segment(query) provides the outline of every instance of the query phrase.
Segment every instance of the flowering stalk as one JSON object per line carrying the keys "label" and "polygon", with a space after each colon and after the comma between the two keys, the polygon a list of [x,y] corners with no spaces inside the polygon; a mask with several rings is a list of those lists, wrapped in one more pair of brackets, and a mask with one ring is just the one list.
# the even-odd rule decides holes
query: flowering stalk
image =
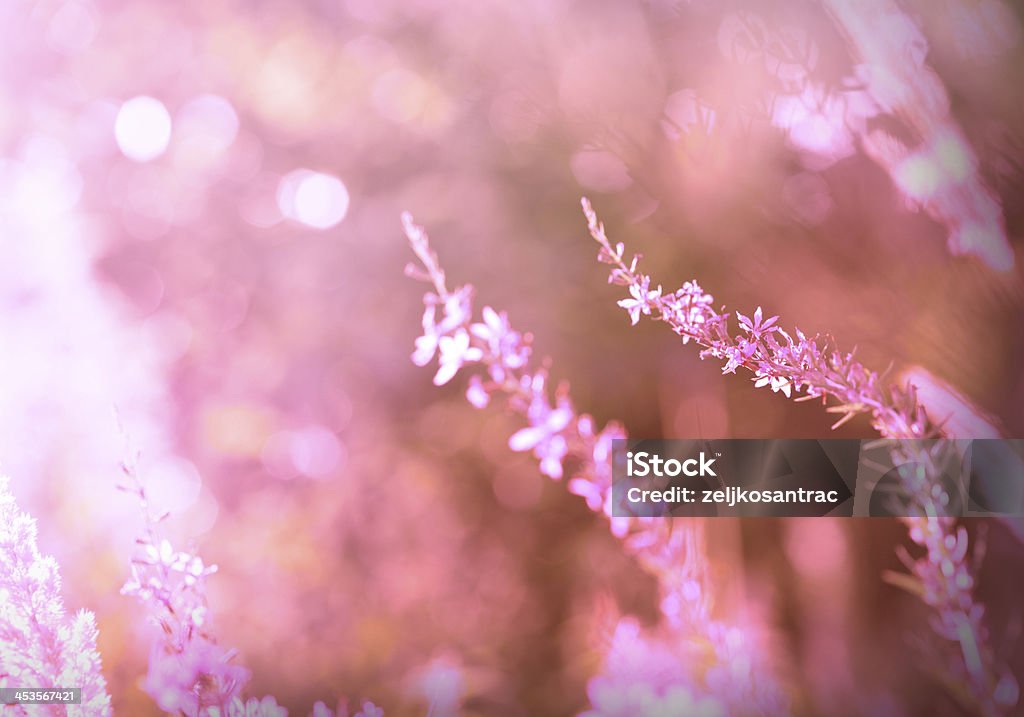
{"label": "flowering stalk", "polygon": [[13,706],[3,714],[20,715],[35,714],[102,717],[111,715],[110,702],[96,645],[98,633],[93,614],[82,609],[72,619],[64,612],[58,563],[52,558],[38,553],[35,519],[19,510],[8,488],[8,478],[0,476],[0,687],[16,687],[33,689],[63,687],[80,687],[82,692],[81,705]]}
{"label": "flowering stalk", "polygon": [[[121,589],[122,594],[136,597],[147,609],[149,619],[161,629],[151,649],[148,673],[142,683],[143,688],[166,713],[190,716],[215,713],[235,714],[232,706],[250,676],[246,669],[232,663],[234,651],[220,648],[210,628],[204,581],[218,569],[215,565],[205,565],[201,558],[193,553],[176,551],[168,540],[160,537],[159,525],[168,515],[154,515],[145,487],[133,464],[125,463],[122,468],[126,481],[120,488],[137,498],[144,515],[144,530],[136,542],[140,550],[132,562],[130,579]],[[272,710],[260,714],[274,715]]]}
{"label": "flowering stalk", "polygon": [[[219,647],[209,624],[205,580],[217,571],[217,566],[205,564],[194,552],[177,552],[168,540],[160,537],[159,525],[169,514],[154,515],[146,491],[133,463],[121,465],[126,481],[120,488],[138,498],[144,517],[144,531],[137,541],[140,553],[132,562],[132,577],[123,587],[121,592],[139,599],[160,631],[151,651],[148,673],[141,686],[165,712],[186,717],[287,717],[288,713],[272,696],[244,699],[239,695],[251,676],[248,670],[232,663],[236,650]],[[349,717],[347,706],[343,700],[334,711],[319,701],[314,706],[311,717]],[[384,717],[383,710],[366,700],[352,717]]]}
{"label": "flowering stalk", "polygon": [[[473,288],[468,285],[449,290],[444,272],[424,230],[403,213],[404,230],[421,265],[408,264],[406,274],[433,285],[424,298],[423,333],[416,341],[412,360],[421,367],[438,358],[434,385],[446,385],[464,366],[479,367],[469,378],[466,397],[473,406],[484,409],[495,397],[503,397],[509,409],[527,420],[527,425],[510,436],[509,445],[513,451],[531,451],[539,463],[540,472],[556,481],[568,476],[567,490],[584,498],[589,508],[610,518],[612,533],[625,540],[626,548],[657,576],[662,589],[661,606],[670,640],[644,639],[627,619],[620,624],[605,675],[594,679],[589,689],[593,708],[588,717],[645,714],[685,707],[685,714],[778,715],[790,713],[783,694],[753,657],[748,634],[712,620],[701,522],[694,520],[664,520],[612,516],[611,441],[627,437],[622,425],[610,423],[600,430],[591,416],[576,411],[564,382],[551,389],[547,362],[532,362],[531,336],[512,329],[506,314],[484,305],[478,322],[473,319]],[[674,670],[621,669],[616,653],[635,653],[648,660],[667,652],[673,654]],[[627,691],[641,702],[627,704],[618,697]]]}
{"label": "flowering stalk", "polygon": [[[841,353],[830,337],[808,336],[796,328],[792,335],[778,325],[778,316],[765,318],[761,306],[749,317],[736,311],[739,332],[730,331],[729,314],[714,309],[713,298],[694,281],[686,282],[681,289],[667,294],[660,285],[654,288],[650,276],[638,270],[638,254],[626,262],[623,243],[612,245],[587,198],[581,201],[591,234],[600,246],[598,260],[611,266],[608,282],[629,288],[630,297],[619,301],[635,325],[642,314],[666,323],[684,340],[702,346],[700,357],[724,360],[723,373],[735,373],[739,367],[753,372],[754,387],[768,387],[789,397],[804,393],[798,400],[834,400],[826,410],[840,416],[833,429],[860,414],[869,414],[873,427],[888,439],[919,439],[943,437],[942,427],[931,422],[918,400],[913,386],[886,385],[883,376],[864,367],[851,353]],[[967,531],[945,515],[950,496],[934,479],[949,456],[947,443],[893,443],[892,449],[911,518],[907,518],[911,540],[926,551],[919,560],[905,559],[914,577],[898,581],[915,592],[934,610],[933,626],[939,635],[959,645],[959,655],[946,667],[956,696],[983,715],[1000,715],[1017,703],[1017,685],[1011,673],[998,671],[982,619],[985,608],[973,596],[975,580],[969,559]]]}

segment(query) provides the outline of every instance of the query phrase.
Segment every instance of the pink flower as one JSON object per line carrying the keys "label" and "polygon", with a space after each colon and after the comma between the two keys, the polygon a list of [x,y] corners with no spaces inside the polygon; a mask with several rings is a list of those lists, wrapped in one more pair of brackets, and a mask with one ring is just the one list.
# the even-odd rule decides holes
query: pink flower
{"label": "pink flower", "polygon": [[454,717],[458,715],[466,685],[463,671],[459,665],[446,658],[436,658],[420,671],[415,680],[415,689],[428,706],[426,712],[434,717]]}
{"label": "pink flower", "polygon": [[649,279],[645,277],[642,282],[630,284],[629,289],[632,298],[621,300],[617,302],[619,306],[627,310],[633,325],[637,324],[641,314],[651,315],[652,302],[656,301],[661,295],[662,290],[660,286],[654,290],[649,290]]}
{"label": "pink flower", "polygon": [[288,713],[285,708],[277,704],[276,699],[271,696],[266,696],[261,699],[251,698],[242,705],[240,700],[234,700],[232,704],[243,708],[236,712],[229,711],[228,717],[287,717]]}
{"label": "pink flower", "polygon": [[552,407],[543,392],[544,382],[536,377],[533,382],[535,393],[526,414],[531,424],[510,436],[509,445],[513,451],[533,450],[534,454],[540,461],[540,469],[543,474],[555,479],[560,479],[563,474],[562,462],[568,451],[568,445],[562,433],[574,418],[574,413],[567,398],[560,398],[557,407]]}
{"label": "pink flower", "polygon": [[567,485],[567,490],[571,493],[584,498],[590,510],[597,512],[601,510],[605,504],[606,498],[607,488],[600,486],[588,478],[578,477],[569,481]]}
{"label": "pink flower", "polygon": [[433,380],[435,385],[440,386],[445,384],[452,379],[465,362],[479,361],[483,355],[481,349],[471,346],[469,333],[464,329],[459,328],[453,336],[442,336],[439,340],[438,345],[440,352],[439,362],[440,366]]}
{"label": "pink flower", "polygon": [[[471,287],[465,286],[442,299],[437,294],[427,293],[425,300],[426,305],[422,320],[423,334],[415,340],[415,347],[412,359],[417,366],[424,366],[432,360],[438,349],[442,349],[442,364],[445,356],[442,344],[451,347],[451,343],[445,341],[454,332],[457,339],[461,343],[458,332],[465,331],[464,327],[470,317]],[[436,324],[436,313],[438,304],[442,305],[444,310],[441,322]],[[450,376],[436,385],[441,385],[451,378]],[[451,375],[459,369],[457,365]],[[466,341],[468,349],[468,336]]]}
{"label": "pink flower", "polygon": [[756,369],[755,374],[754,383],[755,387],[763,387],[769,384],[773,392],[781,392],[787,397],[791,397],[792,384],[791,380],[783,376],[775,375],[768,370],[762,369]]}
{"label": "pink flower", "polygon": [[485,408],[490,401],[490,396],[482,380],[479,376],[474,374],[469,381],[466,394],[467,399],[471,405],[479,409]]}
{"label": "pink flower", "polygon": [[319,701],[314,704],[313,710],[310,717],[336,717],[336,713],[329,708],[323,701]]}
{"label": "pink flower", "polygon": [[[314,707],[310,717],[348,717],[349,713],[346,700],[342,700],[338,705],[337,710],[333,711],[322,702],[317,702]],[[377,706],[372,702],[368,701],[364,701],[360,710],[351,717],[384,717],[384,713],[383,709]]]}
{"label": "pink flower", "polygon": [[383,709],[375,705],[373,702],[365,701],[362,706],[361,710],[354,715],[354,717],[384,717],[384,713]]}
{"label": "pink flower", "polygon": [[747,360],[751,358],[757,350],[758,346],[755,342],[749,341],[743,338],[739,338],[734,346],[728,346],[722,349],[723,352],[727,358],[726,364],[722,367],[722,374],[735,373],[736,368],[745,364]]}
{"label": "pink flower", "polygon": [[[228,663],[231,655],[209,641],[201,640],[193,643],[183,653],[168,653],[164,647],[156,646],[149,662],[149,669],[142,683],[142,687],[165,712],[182,712],[188,716],[198,715],[200,709],[233,697],[249,678],[247,669]],[[214,698],[218,702],[207,702]]]}
{"label": "pink flower", "polygon": [[486,305],[482,311],[483,322],[473,324],[470,328],[471,333],[486,344],[488,353],[493,358],[491,372],[495,380],[503,380],[507,371],[519,369],[525,366],[529,358],[530,350],[521,333],[512,330],[505,312],[500,313]]}
{"label": "pink flower", "polygon": [[471,309],[472,287],[467,285],[459,288],[443,298],[442,303],[444,310],[444,314],[438,328],[440,333],[445,334],[465,325],[471,317]]}
{"label": "pink flower", "polygon": [[412,359],[416,366],[424,366],[431,361],[436,352],[439,338],[435,321],[436,310],[434,306],[427,306],[424,312],[422,323],[424,334],[415,340],[415,348]]}
{"label": "pink flower", "polygon": [[750,334],[756,339],[760,339],[763,334],[780,330],[775,325],[779,317],[774,316],[762,322],[762,309],[759,305],[754,314],[753,320],[738,312],[736,314],[740,325],[743,330]]}
{"label": "pink flower", "polygon": [[[236,697],[229,702],[223,716],[228,717],[289,717],[286,709],[278,704],[273,696],[267,696],[261,699],[251,698],[246,701]],[[222,713],[219,707],[213,707],[208,709],[204,717],[221,717]]]}

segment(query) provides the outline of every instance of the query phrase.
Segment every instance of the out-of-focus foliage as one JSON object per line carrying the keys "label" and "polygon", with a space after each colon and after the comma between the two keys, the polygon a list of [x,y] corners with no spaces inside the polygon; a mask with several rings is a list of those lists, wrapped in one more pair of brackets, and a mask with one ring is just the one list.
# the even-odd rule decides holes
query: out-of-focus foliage
{"label": "out-of-focus foliage", "polygon": [[93,614],[83,610],[71,618],[66,614],[62,598],[59,568],[54,558],[40,554],[37,545],[37,532],[34,520],[20,510],[9,492],[7,477],[0,477],[0,639],[0,685],[5,688],[74,687],[81,691],[79,705],[68,708],[62,705],[43,707],[11,706],[12,714],[60,714],[107,717],[111,714],[110,700],[96,647],[97,630]]}

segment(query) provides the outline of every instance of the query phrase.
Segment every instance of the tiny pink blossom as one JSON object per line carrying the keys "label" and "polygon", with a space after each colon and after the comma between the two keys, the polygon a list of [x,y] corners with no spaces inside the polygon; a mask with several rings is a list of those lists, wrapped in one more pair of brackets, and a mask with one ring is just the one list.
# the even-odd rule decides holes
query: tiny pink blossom
{"label": "tiny pink blossom", "polygon": [[530,349],[521,333],[511,330],[506,313],[498,312],[486,305],[482,311],[483,322],[471,324],[470,331],[473,335],[486,343],[489,354],[494,356],[497,360],[491,362],[493,376],[495,367],[501,367],[500,375],[494,375],[495,380],[502,380],[505,372],[524,367],[529,359]]}
{"label": "tiny pink blossom", "polygon": [[384,717],[384,713],[383,709],[377,706],[373,702],[367,701],[364,702],[360,711],[356,713],[353,717]]}
{"label": "tiny pink blossom", "polygon": [[571,406],[566,398],[561,398],[556,407],[552,407],[541,389],[531,400],[527,413],[530,425],[516,432],[509,440],[509,446],[514,451],[533,450],[535,456],[541,461],[540,469],[543,474],[555,479],[560,479],[563,474],[563,461],[568,451],[568,445],[562,433],[569,425],[575,416]]}
{"label": "tiny pink blossom", "polygon": [[762,322],[762,309],[759,305],[755,312],[752,320],[737,311],[737,317],[742,329],[757,339],[761,338],[763,334],[780,330],[775,325],[779,317],[774,316]]}
{"label": "tiny pink blossom", "polygon": [[788,378],[771,374],[758,369],[755,373],[754,383],[755,387],[763,387],[769,384],[773,392],[781,392],[787,397],[791,396],[792,383]]}
{"label": "tiny pink blossom", "polygon": [[289,717],[286,709],[278,704],[275,698],[271,696],[267,696],[261,699],[251,698],[245,701],[236,697],[228,703],[226,710],[222,713],[219,707],[213,707],[208,709],[204,717],[229,717]]}
{"label": "tiny pink blossom", "polygon": [[652,303],[660,297],[662,290],[660,286],[654,290],[649,290],[649,281],[645,280],[637,284],[631,284],[629,288],[632,298],[618,301],[618,305],[627,310],[633,325],[638,323],[641,314],[650,315]]}
{"label": "tiny pink blossom", "polygon": [[567,490],[571,493],[583,497],[591,510],[596,512],[600,511],[605,503],[605,491],[595,483],[585,478],[574,478],[567,483]]}
{"label": "tiny pink blossom", "polygon": [[479,409],[485,408],[490,403],[490,396],[482,380],[479,376],[474,374],[470,379],[467,387],[466,396],[470,404]]}
{"label": "tiny pink blossom", "polygon": [[434,306],[427,306],[424,313],[422,323],[424,334],[415,340],[415,349],[411,360],[418,366],[424,366],[431,361],[437,351],[438,339],[437,328],[435,324],[435,315],[436,311]]}
{"label": "tiny pink blossom", "polygon": [[482,357],[482,352],[479,348],[471,346],[469,333],[464,329],[459,329],[451,336],[441,336],[438,344],[440,355],[439,361],[440,365],[439,369],[435,375],[433,381],[435,385],[440,386],[445,384],[452,379],[465,362],[479,361]]}

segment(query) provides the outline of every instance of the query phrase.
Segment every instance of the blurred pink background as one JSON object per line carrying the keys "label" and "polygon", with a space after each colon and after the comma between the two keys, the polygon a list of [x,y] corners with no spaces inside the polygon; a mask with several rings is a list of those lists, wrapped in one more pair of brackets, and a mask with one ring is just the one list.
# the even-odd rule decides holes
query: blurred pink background
{"label": "blurred pink background", "polygon": [[[906,1],[866,34],[840,2],[494,2],[490,0],[208,0],[202,3],[96,0],[7,0],[0,8],[0,463],[21,503],[39,519],[42,548],[61,561],[67,605],[96,611],[107,678],[119,713],[143,715],[156,710],[137,686],[148,653],[139,609],[119,593],[140,521],[136,505],[116,489],[119,462],[132,450],[175,538],[220,566],[209,595],[218,632],[254,672],[254,694],[270,693],[301,715],[318,699],[371,697],[393,714],[418,714],[417,674],[433,660],[464,670],[466,714],[565,715],[582,710],[615,613],[655,620],[653,580],[628,558],[599,518],[506,445],[517,419],[466,405],[460,381],[438,390],[408,359],[419,328],[421,287],[402,276],[410,254],[397,217],[406,208],[428,229],[454,283],[475,283],[483,303],[504,308],[572,387],[577,405],[642,437],[870,437],[866,420],[834,432],[822,407],[754,391],[746,376],[723,376],[661,326],[627,324],[595,258],[577,198],[590,195],[614,235],[644,253],[657,279],[673,287],[694,276],[723,303],[782,315],[786,324],[833,334],[871,367],[915,376],[936,406],[952,406],[966,433],[1018,437],[1024,433],[1024,296],[1020,272],[1024,143],[1022,7],[991,0]],[[709,525],[720,608],[760,624],[806,690],[808,714],[845,702],[867,714],[955,713],[917,667],[906,635],[923,629],[927,615],[916,601],[880,581],[906,537],[901,524],[879,520],[722,521]],[[1016,582],[1024,557],[1009,526],[969,526],[988,541],[980,591],[992,626],[1020,625]],[[994,635],[1019,673],[1024,658],[1012,629]]]}

